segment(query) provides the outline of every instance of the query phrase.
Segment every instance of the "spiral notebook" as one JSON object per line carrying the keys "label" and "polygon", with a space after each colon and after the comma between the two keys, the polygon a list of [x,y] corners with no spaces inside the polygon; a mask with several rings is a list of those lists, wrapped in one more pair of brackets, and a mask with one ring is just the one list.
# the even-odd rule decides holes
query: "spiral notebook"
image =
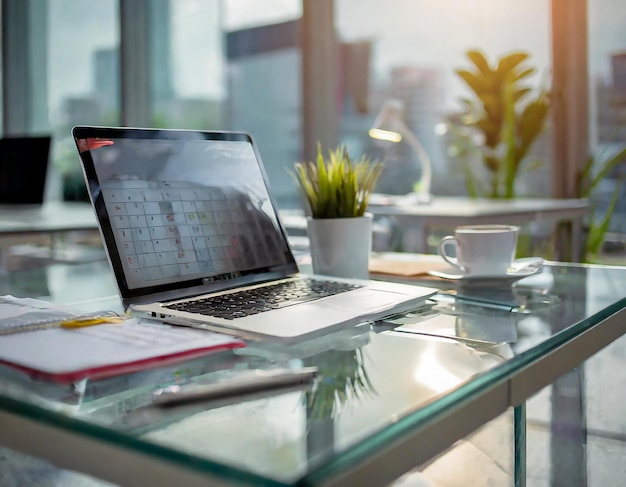
{"label": "spiral notebook", "polygon": [[[245,342],[226,335],[182,327],[169,326],[139,318],[129,318],[120,323],[101,324],[73,329],[59,328],[28,329],[29,323],[22,321],[23,331],[0,336],[0,363],[19,369],[32,377],[62,383],[73,382],[84,378],[99,379],[187,360],[217,351],[232,349],[245,346]],[[38,300],[22,299],[4,296],[0,298],[0,330],[9,323],[19,322],[20,317],[36,316],[43,321],[46,312],[56,316],[70,312],[71,308],[54,306]],[[75,316],[84,314],[74,310]]]}

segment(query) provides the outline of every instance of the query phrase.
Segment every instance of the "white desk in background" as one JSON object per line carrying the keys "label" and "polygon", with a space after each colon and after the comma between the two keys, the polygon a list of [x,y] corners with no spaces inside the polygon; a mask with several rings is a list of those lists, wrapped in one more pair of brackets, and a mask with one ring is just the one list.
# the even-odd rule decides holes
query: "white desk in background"
{"label": "white desk in background", "polygon": [[523,198],[507,199],[474,199],[466,197],[454,197],[434,196],[432,202],[425,204],[410,204],[406,197],[375,194],[371,197],[368,211],[377,216],[388,216],[399,228],[420,228],[422,237],[418,249],[413,249],[417,252],[426,253],[428,249],[427,239],[431,231],[436,228],[451,230],[460,225],[497,224],[521,225],[536,222],[547,222],[554,223],[568,221],[572,223],[572,239],[571,246],[574,256],[581,255],[583,234],[582,224],[589,211],[589,202],[585,199],[527,199]]}
{"label": "white desk in background", "polygon": [[50,251],[53,251],[56,236],[70,232],[83,231],[97,231],[98,227],[94,211],[90,203],[70,202],[62,202],[50,201],[40,206],[32,205],[21,206],[17,205],[0,205],[0,257],[2,261],[1,268],[5,269],[6,261],[9,248],[18,244],[38,242],[43,237],[50,238]]}
{"label": "white desk in background", "polygon": [[98,229],[94,211],[89,203],[69,202],[47,202],[40,206],[22,206],[0,205],[0,236],[47,233],[45,234],[62,233],[71,231],[92,230]]}

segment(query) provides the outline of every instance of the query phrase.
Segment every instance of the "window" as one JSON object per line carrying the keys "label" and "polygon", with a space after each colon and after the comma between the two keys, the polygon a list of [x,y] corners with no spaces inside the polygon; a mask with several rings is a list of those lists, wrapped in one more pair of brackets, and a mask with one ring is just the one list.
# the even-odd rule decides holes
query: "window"
{"label": "window", "polygon": [[287,170],[301,157],[302,138],[301,129],[301,59],[298,41],[298,24],[301,13],[298,0],[281,1],[269,0],[231,0],[225,2],[224,21],[226,81],[226,97],[224,101],[224,127],[231,130],[242,130],[251,133],[257,142],[272,188],[272,193],[280,207],[295,207],[300,205],[295,186]]}
{"label": "window", "polygon": [[78,162],[74,143],[70,135],[71,127],[77,124],[120,125],[120,88],[118,6],[117,0],[103,0],[89,4],[87,9],[84,0],[48,0],[47,67],[47,87],[45,77],[39,80],[40,84],[34,87],[34,91],[47,91],[48,106],[41,116],[47,115],[53,137],[51,178],[57,180],[58,186],[51,191],[69,200],[85,199],[84,183]]}
{"label": "window", "polygon": [[297,200],[296,189],[286,169],[300,158],[300,58],[297,35],[299,4],[297,0],[282,1],[204,0],[152,0],[149,5],[151,35],[149,44],[150,56],[151,125],[157,127],[211,129],[246,131],[253,135],[259,147],[275,197],[281,206],[294,206]]}
{"label": "window", "polygon": [[150,2],[151,35],[149,48],[152,61],[151,70],[151,80],[152,126],[157,127],[197,129],[217,129],[222,128],[221,106],[224,96],[222,41],[220,26],[220,2],[213,0],[159,0]]}
{"label": "window", "polygon": [[[14,60],[29,56],[32,86],[12,81],[15,66],[5,54],[1,64],[5,97],[3,133],[52,131],[55,137],[53,149],[54,169],[65,176],[78,168],[69,135],[70,126],[77,123],[116,125],[139,119],[147,126],[239,130],[250,131],[257,140],[275,194],[281,207],[300,205],[287,169],[303,155],[303,131],[302,54],[298,42],[303,0],[156,0],[132,2],[136,17],[150,26],[148,40],[135,54],[148,59],[140,89],[149,94],[137,118],[121,116],[136,109],[121,101],[121,86],[134,86],[136,80],[120,64],[120,0],[104,0],[86,8],[83,0],[3,0],[3,15],[8,11],[14,17],[4,25],[14,26],[25,46],[11,42]],[[470,66],[464,52],[472,48],[482,49],[490,61],[514,50],[526,51],[538,73],[530,80],[533,87],[548,79],[551,67],[550,0],[531,0],[517,4],[492,0],[451,0],[444,3],[390,0],[383,5],[375,0],[335,0],[335,23],[342,59],[335,93],[339,122],[339,140],[351,150],[388,161],[380,190],[393,193],[409,192],[421,173],[419,160],[410,148],[377,146],[366,134],[384,100],[393,97],[403,100],[408,126],[418,136],[434,164],[434,194],[464,194],[466,190],[459,157],[450,151],[452,135],[446,122],[461,110],[460,99],[470,93],[453,70]],[[589,3],[592,142],[596,148],[625,138],[619,128],[621,110],[614,102],[625,44],[618,0],[593,0]],[[532,159],[544,162],[542,167],[524,173],[519,182],[518,195],[545,196],[550,194],[551,131],[549,126],[535,145]],[[15,90],[30,91],[25,97],[12,97]],[[13,21],[20,18],[26,31]]]}
{"label": "window", "polygon": [[[524,2],[503,2],[496,0],[454,0],[443,2],[416,2],[392,0],[383,3],[372,0],[336,0],[336,24],[340,39],[349,48],[360,42],[370,43],[369,80],[363,70],[363,84],[368,82],[366,99],[355,104],[354,97],[344,89],[341,108],[340,137],[355,153],[362,152],[386,161],[385,172],[377,190],[395,194],[403,194],[412,190],[421,173],[419,161],[411,148],[396,143],[392,147],[376,145],[368,136],[367,132],[385,99],[396,98],[403,102],[407,127],[418,137],[433,163],[433,194],[440,195],[465,194],[466,190],[461,161],[450,149],[453,135],[448,128],[448,121],[461,111],[461,98],[472,95],[455,73],[455,69],[472,67],[464,53],[470,49],[480,49],[492,64],[501,56],[514,51],[525,51],[531,55],[527,63],[538,70],[528,83],[533,86],[539,85],[550,75],[550,0],[532,0]],[[518,180],[517,195],[548,196],[551,188],[549,172],[551,140],[549,128],[537,140],[532,158],[543,161],[544,166],[526,173]],[[353,65],[343,63],[343,70],[355,69]]]}
{"label": "window", "polygon": [[[597,172],[604,161],[626,146],[626,31],[623,27],[626,22],[626,11],[621,0],[592,0],[588,2],[589,56],[590,122],[591,150],[594,156]],[[609,228],[612,232],[626,233],[626,188],[622,187],[620,178],[626,175],[626,157],[619,166],[612,170],[594,191],[598,212],[597,219],[602,218],[610,204],[614,192],[618,190],[618,198]]]}

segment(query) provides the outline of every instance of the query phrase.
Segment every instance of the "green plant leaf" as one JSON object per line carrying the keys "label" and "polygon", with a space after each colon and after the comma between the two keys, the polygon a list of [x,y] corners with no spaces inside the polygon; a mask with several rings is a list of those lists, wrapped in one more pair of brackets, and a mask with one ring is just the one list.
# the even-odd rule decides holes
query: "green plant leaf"
{"label": "green plant leaf", "polygon": [[319,144],[315,162],[299,162],[295,164],[292,173],[304,201],[307,212],[314,218],[344,218],[361,216],[365,213],[369,197],[382,171],[382,163],[371,161],[364,156],[357,162],[352,161],[345,147],[341,146],[333,150],[329,150],[327,158],[325,157]]}
{"label": "green plant leaf", "polygon": [[503,128],[503,141],[505,145],[505,153],[501,165],[501,175],[504,185],[504,198],[513,198],[514,194],[514,187],[519,160],[517,154],[518,150],[515,135],[515,124],[516,120],[515,105],[513,97],[514,91],[514,83],[511,76],[509,76],[504,86],[503,94],[505,110],[505,116]]}
{"label": "green plant leaf", "polygon": [[485,111],[489,120],[495,125],[502,119],[503,115],[503,107],[502,100],[501,96],[495,93],[486,93],[480,97]]}
{"label": "green plant leaf", "polygon": [[486,57],[481,51],[472,50],[465,53],[473,65],[470,69],[459,69],[455,71],[476,96],[462,101],[464,111],[459,118],[466,124],[483,134],[479,149],[482,153],[482,162],[488,171],[489,197],[514,197],[514,184],[521,165],[538,136],[544,128],[549,109],[550,96],[547,90],[542,89],[538,95],[531,99],[533,89],[526,84],[529,77],[535,73],[535,68],[526,66],[525,61],[530,58],[528,52],[516,51],[502,56],[497,60],[495,68],[491,67]]}
{"label": "green plant leaf", "polygon": [[477,187],[474,175],[471,166],[467,160],[462,160],[462,169],[465,175],[466,187],[468,194],[469,198],[477,198],[479,194],[478,193]]}
{"label": "green plant leaf", "polygon": [[526,95],[532,91],[530,88],[522,88],[520,89],[516,89],[513,94],[513,101],[516,103],[520,100]]}
{"label": "green plant leaf", "polygon": [[483,78],[474,73],[462,69],[460,70],[456,70],[457,73],[475,93],[479,96],[490,91],[490,87],[488,82]]}
{"label": "green plant leaf", "polygon": [[486,58],[482,52],[477,50],[470,50],[466,52],[467,57],[472,61],[477,68],[484,76],[488,76],[493,72]]}
{"label": "green plant leaf", "polygon": [[[626,163],[626,147],[625,147],[604,162],[603,162],[597,174],[591,181],[588,187],[586,196],[588,196],[595,188],[615,167],[621,163]],[[592,157],[591,164],[592,168],[594,164],[594,160]]]}
{"label": "green plant leaf", "polygon": [[519,65],[523,62],[529,58],[529,54],[524,52],[515,52],[508,55],[504,56],[499,60],[497,69],[496,70],[503,80]]}
{"label": "green plant leaf", "polygon": [[611,200],[603,217],[600,223],[596,225],[593,221],[589,226],[589,233],[586,247],[587,259],[597,255],[600,251],[610,224],[611,218],[614,212],[624,179],[623,177],[619,179],[613,192]]}
{"label": "green plant leaf", "polygon": [[520,161],[526,156],[530,148],[538,136],[545,129],[545,123],[549,110],[549,106],[548,97],[546,93],[542,91],[536,98],[526,105],[519,119],[518,125],[519,145],[519,151],[518,156]]}
{"label": "green plant leaf", "polygon": [[584,167],[580,171],[577,179],[578,189],[578,193],[579,197],[587,198],[593,188],[590,187],[591,183],[591,176],[595,161],[595,157],[591,155],[587,157]]}
{"label": "green plant leaf", "polygon": [[[626,163],[626,146],[606,159],[602,160],[603,153],[599,153],[593,154],[588,157],[584,166],[579,173],[577,180],[579,196],[585,198],[590,198],[595,188],[607,177],[611,170],[621,163]],[[600,251],[610,224],[625,176],[623,176],[617,180],[616,186],[613,191],[610,202],[604,214],[599,222],[596,221],[597,214],[595,205],[591,208],[588,219],[588,233],[585,244],[583,261],[590,262]],[[592,177],[593,172],[597,169],[596,175]]]}
{"label": "green plant leaf", "polygon": [[535,68],[531,67],[528,68],[523,70],[513,75],[513,79],[514,81],[518,81],[531,75],[535,73],[536,72]]}
{"label": "green plant leaf", "polygon": [[485,137],[485,145],[488,147],[495,148],[500,143],[502,134],[499,125],[492,120],[487,118],[484,118],[477,121],[474,125],[480,129],[483,133]]}

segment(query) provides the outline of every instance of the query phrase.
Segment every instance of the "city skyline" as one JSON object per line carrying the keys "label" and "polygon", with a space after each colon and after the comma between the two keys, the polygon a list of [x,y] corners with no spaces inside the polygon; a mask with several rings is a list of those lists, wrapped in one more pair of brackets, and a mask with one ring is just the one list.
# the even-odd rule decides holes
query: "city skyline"
{"label": "city skyline", "polygon": [[[376,0],[336,0],[336,26],[342,40],[372,39],[374,43],[372,64],[374,83],[383,81],[395,66],[416,66],[440,71],[448,108],[465,88],[454,74],[454,68],[468,66],[463,53],[470,48],[482,48],[491,60],[500,54],[522,47],[531,53],[531,63],[538,68],[539,75],[548,76],[550,63],[549,40],[549,2],[545,0],[529,0],[522,5],[492,0],[449,0],[445,6],[402,0],[388,0],[382,12]],[[221,99],[226,96],[222,31],[289,20],[300,15],[300,2],[296,0],[211,0],[180,0],[171,3],[171,52],[174,90],[179,97]],[[49,3],[49,98],[52,111],[58,110],[64,97],[89,94],[95,87],[91,66],[93,50],[116,47],[119,43],[117,2],[113,0],[98,1],[97,15],[85,13],[83,0],[56,0]],[[626,50],[626,34],[613,14],[620,0],[600,0],[590,4],[590,38],[595,39],[590,46],[590,70],[592,77],[607,77],[610,71],[609,53]],[[355,1],[359,2],[359,16],[355,18]],[[503,26],[500,32],[489,25]],[[415,49],[426,44],[429,49]]]}

